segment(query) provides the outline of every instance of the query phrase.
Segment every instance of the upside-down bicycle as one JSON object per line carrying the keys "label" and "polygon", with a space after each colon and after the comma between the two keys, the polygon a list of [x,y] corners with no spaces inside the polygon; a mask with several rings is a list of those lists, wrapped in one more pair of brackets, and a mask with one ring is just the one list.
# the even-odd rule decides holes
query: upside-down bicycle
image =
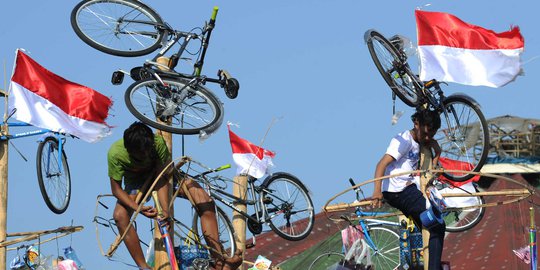
{"label": "upside-down bicycle", "polygon": [[[456,94],[445,96],[440,86],[441,82],[434,80],[423,82],[412,72],[408,62],[409,58],[406,52],[407,44],[407,39],[398,35],[388,39],[375,30],[368,30],[365,34],[364,38],[372,58],[378,70],[393,92],[393,100],[396,95],[408,106],[423,109],[431,109],[440,113],[442,125],[434,137],[440,144],[442,151],[441,156],[452,160],[459,161],[461,165],[454,169],[464,171],[479,172],[486,160],[489,148],[489,130],[484,116],[478,103],[470,97],[464,94]],[[472,178],[473,174],[450,172],[444,172],[445,177],[454,181],[464,181]]]}
{"label": "upside-down bicycle", "polygon": [[[71,24],[78,37],[90,46],[107,54],[130,57],[145,55],[159,49],[158,53],[151,60],[147,60],[141,67],[135,67],[128,74],[136,81],[125,91],[125,102],[130,112],[141,121],[155,128],[177,134],[198,134],[203,136],[216,130],[221,124],[223,116],[223,106],[219,99],[205,86],[206,82],[218,83],[224,89],[227,96],[232,99],[236,98],[240,83],[225,70],[219,70],[217,79],[201,75],[205,57],[213,28],[214,30],[218,7],[214,8],[211,18],[202,28],[195,28],[201,33],[177,31],[172,28],[151,8],[140,1],[132,0],[86,0],[79,3],[73,10],[71,16]],[[193,40],[201,41],[199,49],[195,54],[199,55],[192,74],[181,73],[174,70],[180,60],[187,59],[182,57],[188,45]],[[125,72],[120,70],[113,73],[112,84],[121,84]],[[175,44],[179,44],[178,51],[169,57],[163,57]]]}

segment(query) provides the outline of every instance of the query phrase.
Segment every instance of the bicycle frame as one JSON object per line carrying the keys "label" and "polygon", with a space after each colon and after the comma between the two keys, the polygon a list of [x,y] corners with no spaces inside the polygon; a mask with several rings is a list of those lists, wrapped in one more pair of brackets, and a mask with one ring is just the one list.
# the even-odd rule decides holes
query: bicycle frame
{"label": "bicycle frame", "polygon": [[[0,140],[6,140],[15,139],[33,136],[52,133],[58,142],[59,151],[60,155],[58,155],[58,165],[60,170],[60,174],[64,172],[63,164],[62,160],[63,146],[65,140],[65,136],[57,132],[54,132],[48,129],[39,129],[30,131],[17,133],[13,134],[3,135],[0,136]],[[32,125],[27,123],[21,122],[7,122],[3,124],[9,127],[33,127]],[[45,168],[48,175],[50,157],[48,154],[47,159],[47,165]],[[38,142],[43,142],[47,136],[43,136],[38,139]]]}
{"label": "bicycle frame", "polygon": [[[204,179],[204,183],[206,187],[207,191],[213,199],[217,200],[232,209],[236,211],[251,221],[261,224],[270,218],[268,215],[267,211],[262,211],[264,202],[263,201],[264,189],[254,184],[256,179],[248,181],[248,191],[253,199],[249,200],[240,198],[222,190],[219,188],[209,183],[208,179]],[[252,205],[255,211],[255,217],[252,216],[236,207],[235,203],[245,204],[248,205]]]}
{"label": "bicycle frame", "polygon": [[[162,49],[150,60],[145,62],[146,67],[152,66],[163,67],[164,65],[157,62],[157,59],[165,55],[177,43],[180,45],[177,52],[174,54],[177,59],[173,61],[178,61],[186,50],[187,47],[190,42],[195,39],[200,39],[202,50],[196,63],[195,63],[192,75],[189,75],[172,71],[150,69],[154,76],[160,73],[171,76],[191,79],[200,78],[202,69],[204,64],[204,60],[209,43],[212,31],[215,25],[215,21],[217,14],[218,8],[214,7],[211,19],[204,27],[201,34],[196,34],[194,33],[175,30],[166,24],[154,24],[156,28],[167,33],[168,39],[162,41]],[[216,83],[221,83],[220,79],[207,78],[205,77],[201,80]],[[181,38],[184,41],[180,42]],[[159,74],[157,77],[159,81]]]}

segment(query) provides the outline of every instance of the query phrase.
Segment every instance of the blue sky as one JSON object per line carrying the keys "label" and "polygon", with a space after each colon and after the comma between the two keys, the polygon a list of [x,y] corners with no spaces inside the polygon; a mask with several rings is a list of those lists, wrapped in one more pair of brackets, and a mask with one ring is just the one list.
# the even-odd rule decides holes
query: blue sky
{"label": "blue sky", "polygon": [[[348,178],[353,177],[358,182],[372,178],[375,166],[393,135],[410,127],[409,116],[413,110],[397,100],[397,109],[406,113],[395,127],[390,124],[392,113],[391,92],[374,66],[363,39],[365,30],[374,28],[386,35],[401,34],[416,40],[414,8],[452,13],[467,22],[500,32],[510,29],[510,25],[519,25],[526,41],[523,56],[525,75],[499,89],[451,84],[444,89],[447,94],[463,92],[478,100],[487,119],[508,114],[522,117],[540,118],[537,77],[540,73],[540,34],[538,30],[540,2],[534,1],[288,1],[261,2],[257,1],[148,1],[151,6],[174,28],[186,31],[201,24],[209,18],[213,6],[218,5],[220,9],[207,56],[203,73],[213,77],[220,68],[228,69],[241,83],[238,99],[229,100],[220,88],[209,85],[225,105],[225,120],[240,125],[234,130],[238,135],[259,144],[273,118],[277,119],[262,146],[277,152],[274,171],[287,171],[297,176],[311,189],[317,213],[329,198],[348,187]],[[83,231],[42,246],[44,255],[53,255],[71,243],[88,269],[131,269],[118,262],[110,262],[99,253],[93,221],[96,195],[110,193],[107,171],[106,154],[110,144],[121,137],[123,130],[136,119],[127,111],[123,99],[124,92],[131,82],[128,77],[121,86],[110,85],[110,74],[118,68],[129,69],[152,57],[123,58],[105,54],[93,49],[77,38],[70,25],[69,16],[77,1],[38,1],[20,0],[2,2],[0,21],[0,59],[5,67],[7,79],[2,76],[0,88],[8,84],[16,48],[25,48],[31,57],[50,70],[67,79],[90,87],[112,98],[114,102],[108,122],[115,127],[111,136],[93,145],[79,140],[69,140],[66,149],[72,176],[72,201],[66,213],[59,215],[50,212],[41,198],[35,172],[35,153],[37,146],[34,138],[14,140],[14,145],[30,160],[26,163],[11,146],[9,155],[8,232],[38,231],[72,224],[86,227]],[[233,162],[226,127],[222,126],[218,132],[202,143],[194,136],[185,136],[186,154],[214,167]],[[173,157],[181,156],[181,137],[176,135],[173,140]],[[119,260],[130,262],[122,246]],[[150,225],[142,218],[139,226],[144,231]],[[235,168],[223,173],[234,177]],[[8,264],[16,253],[8,252]]]}

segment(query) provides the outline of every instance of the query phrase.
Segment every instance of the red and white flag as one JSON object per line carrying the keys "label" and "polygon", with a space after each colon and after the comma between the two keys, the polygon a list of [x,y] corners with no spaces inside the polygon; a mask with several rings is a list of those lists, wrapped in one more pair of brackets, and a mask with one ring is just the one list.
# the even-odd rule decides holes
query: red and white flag
{"label": "red and white flag", "polygon": [[440,81],[453,82],[467,85],[497,87],[502,86],[514,80],[516,76],[520,74],[521,68],[520,56],[524,49],[524,41],[518,27],[512,27],[510,31],[500,33],[464,22],[451,14],[439,12],[431,12],[415,10],[418,38],[418,50],[421,68],[420,73],[420,79],[424,81],[435,79]]}
{"label": "red and white flag", "polygon": [[238,167],[237,174],[247,174],[256,178],[260,178],[269,172],[267,171],[273,166],[272,159],[275,155],[275,153],[255,145],[248,141],[239,137],[239,136],[232,132],[229,125],[229,134],[233,155],[233,159]]}
{"label": "red and white flag", "polygon": [[10,85],[9,102],[9,109],[17,108],[14,118],[18,120],[40,128],[49,129],[56,132],[68,133],[88,142],[95,142],[110,134],[110,127],[105,121],[108,115],[108,111],[112,103],[111,99],[92,89],[76,83],[71,82],[47,70],[21,51],[17,49],[16,64]]}

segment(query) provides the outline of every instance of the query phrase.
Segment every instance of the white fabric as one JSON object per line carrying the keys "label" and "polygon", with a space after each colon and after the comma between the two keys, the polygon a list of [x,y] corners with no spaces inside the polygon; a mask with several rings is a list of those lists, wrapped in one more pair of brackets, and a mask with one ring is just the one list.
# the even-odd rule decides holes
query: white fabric
{"label": "white fabric", "polygon": [[110,129],[107,125],[71,116],[64,112],[59,107],[15,82],[11,81],[11,91],[8,99],[10,112],[13,108],[17,109],[14,119],[30,124],[36,127],[49,129],[58,132],[71,134],[87,142],[95,142],[110,134]]}
{"label": "white fabric", "polygon": [[233,153],[233,159],[238,168],[237,170],[237,174],[247,174],[256,178],[262,178],[265,174],[269,173],[269,169],[273,166],[272,157],[265,155],[263,156],[262,160],[257,157],[255,153]]}
{"label": "white fabric", "polygon": [[[390,175],[402,173],[415,170],[417,169],[419,160],[419,144],[413,140],[412,135],[409,130],[408,130],[395,136],[391,141],[387,149],[386,153],[396,159],[388,165],[385,171],[385,175]],[[391,177],[382,181],[382,191],[395,192],[401,192],[407,186],[411,184],[419,184],[419,176],[415,176],[408,174],[399,176]]]}
{"label": "white fabric", "polygon": [[468,85],[478,86],[499,87],[504,85],[514,80],[521,70],[520,57],[523,49],[478,50],[449,47],[440,45],[418,46],[418,51],[420,63],[420,80],[425,81],[435,79],[439,81],[452,82]]}
{"label": "white fabric", "polygon": [[[464,207],[476,205],[479,203],[478,197],[445,197],[445,202],[447,206],[451,208],[454,207]],[[463,185],[458,188],[454,188],[448,187],[438,191],[443,195],[449,193],[475,193],[476,191],[474,187],[472,182]],[[471,211],[473,210],[468,210]]]}

